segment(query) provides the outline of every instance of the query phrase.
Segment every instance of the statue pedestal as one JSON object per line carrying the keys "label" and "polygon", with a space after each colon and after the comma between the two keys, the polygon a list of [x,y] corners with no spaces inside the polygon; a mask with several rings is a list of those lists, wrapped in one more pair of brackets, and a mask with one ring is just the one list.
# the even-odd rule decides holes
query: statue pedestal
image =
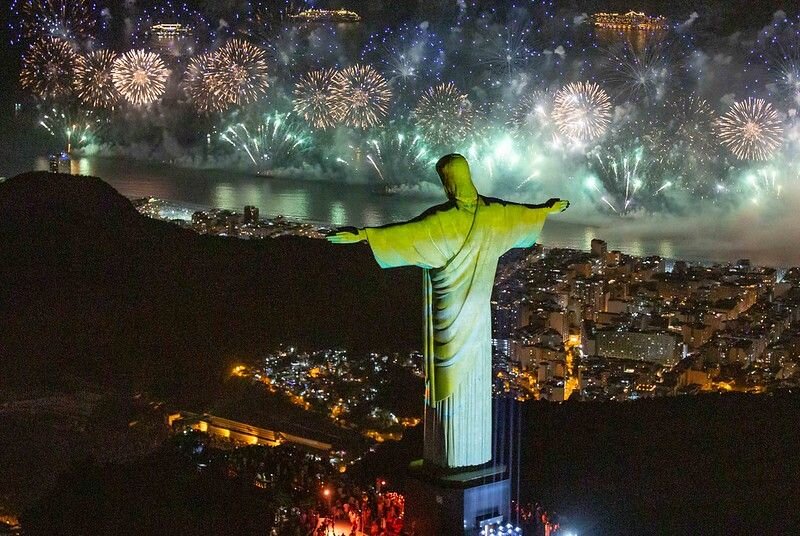
{"label": "statue pedestal", "polygon": [[406,527],[413,527],[415,536],[426,536],[445,535],[449,536],[478,534],[481,527],[486,524],[495,524],[510,518],[511,485],[505,466],[501,465],[467,470],[456,473],[435,473],[424,468],[421,462],[415,462],[410,466],[411,474],[407,481],[405,499]]}

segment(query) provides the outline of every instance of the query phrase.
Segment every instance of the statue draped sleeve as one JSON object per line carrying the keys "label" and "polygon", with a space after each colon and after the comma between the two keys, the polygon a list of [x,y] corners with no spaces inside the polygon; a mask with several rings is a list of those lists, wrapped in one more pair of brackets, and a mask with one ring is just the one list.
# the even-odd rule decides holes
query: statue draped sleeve
{"label": "statue draped sleeve", "polygon": [[520,248],[527,248],[533,246],[538,240],[549,211],[547,207],[512,203],[506,203],[503,208],[503,231],[500,236],[505,249]]}
{"label": "statue draped sleeve", "polygon": [[[462,242],[463,238],[453,231],[451,222],[447,223],[448,214],[435,209],[407,222],[365,229],[367,239],[377,263],[383,268],[391,268],[403,266],[415,266],[423,268],[423,306],[424,314],[423,351],[425,358],[424,366],[428,396],[432,397],[435,380],[435,365],[432,285],[429,271],[445,266],[453,255],[452,249]],[[451,220],[454,214],[449,214]]]}
{"label": "statue draped sleeve", "polygon": [[390,268],[404,266],[416,266],[427,269],[440,267],[447,263],[449,257],[441,250],[441,245],[445,242],[439,215],[435,213],[425,214],[407,222],[365,229],[367,240],[372,250],[374,257],[381,268]]}

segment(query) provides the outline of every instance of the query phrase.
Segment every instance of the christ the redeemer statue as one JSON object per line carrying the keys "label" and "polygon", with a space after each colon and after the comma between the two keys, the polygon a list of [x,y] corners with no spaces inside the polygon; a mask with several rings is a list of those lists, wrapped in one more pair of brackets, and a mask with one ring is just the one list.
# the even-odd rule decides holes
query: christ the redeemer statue
{"label": "christ the redeemer statue", "polygon": [[529,247],[536,242],[547,216],[565,210],[570,203],[555,198],[542,205],[517,204],[479,195],[472,182],[468,163],[462,155],[452,154],[441,158],[436,166],[449,200],[429,209],[419,216],[407,222],[334,233],[327,238],[331,243],[344,244],[367,241],[379,265],[384,268],[414,265],[424,269],[425,327],[424,347],[426,384],[424,462],[444,468],[458,468],[480,465],[490,461],[492,452],[491,296],[499,257],[510,249]]}

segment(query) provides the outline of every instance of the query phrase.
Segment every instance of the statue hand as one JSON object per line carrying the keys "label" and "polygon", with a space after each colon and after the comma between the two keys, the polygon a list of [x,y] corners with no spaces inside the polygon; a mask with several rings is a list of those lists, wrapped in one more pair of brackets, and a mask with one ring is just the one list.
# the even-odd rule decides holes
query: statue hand
{"label": "statue hand", "polygon": [[351,228],[347,229],[340,230],[326,236],[327,241],[334,244],[352,244],[367,240],[365,231],[363,229]]}
{"label": "statue hand", "polygon": [[549,209],[550,213],[559,213],[564,211],[568,208],[570,204],[568,200],[563,200],[556,198],[552,198],[545,204]]}

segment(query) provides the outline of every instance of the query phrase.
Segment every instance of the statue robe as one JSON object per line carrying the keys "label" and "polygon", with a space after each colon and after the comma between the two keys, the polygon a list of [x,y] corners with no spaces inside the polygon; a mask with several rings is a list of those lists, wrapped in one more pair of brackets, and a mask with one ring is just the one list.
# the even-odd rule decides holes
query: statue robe
{"label": "statue robe", "polygon": [[366,229],[367,240],[379,265],[384,268],[413,265],[423,268],[426,395],[425,420],[425,461],[448,469],[479,465],[491,460],[492,432],[491,298],[499,256],[511,248],[530,247],[536,242],[548,213],[545,207],[519,204],[478,196],[471,205],[450,202],[437,206],[408,222]]}

